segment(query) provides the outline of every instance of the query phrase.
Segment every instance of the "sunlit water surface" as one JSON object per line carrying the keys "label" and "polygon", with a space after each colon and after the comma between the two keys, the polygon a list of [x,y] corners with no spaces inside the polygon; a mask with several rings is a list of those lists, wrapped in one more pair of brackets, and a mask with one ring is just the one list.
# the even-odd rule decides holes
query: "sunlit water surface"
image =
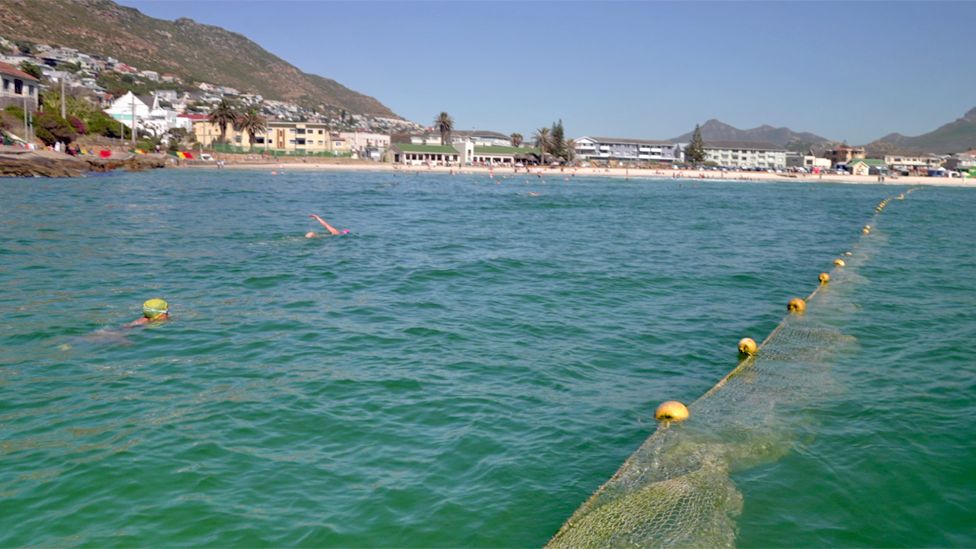
{"label": "sunlit water surface", "polygon": [[[852,247],[877,201],[902,188],[794,183],[737,183],[428,175],[424,173],[291,173],[171,170],[70,180],[14,179],[0,182],[0,546],[151,545],[539,547],[654,429],[652,410],[662,399],[695,400],[736,364],[735,344],[743,334],[761,338],[781,320],[787,299],[808,293],[836,255]],[[841,330],[857,342],[832,360],[830,397],[819,401],[786,457],[734,474],[745,503],[737,522],[740,546],[976,546],[976,444],[976,194],[971,190],[926,188],[890,206],[878,223],[870,256],[860,262]],[[173,321],[141,330],[119,328],[139,316],[142,301],[158,295],[170,301]],[[352,233],[340,238],[304,239],[313,211]]]}

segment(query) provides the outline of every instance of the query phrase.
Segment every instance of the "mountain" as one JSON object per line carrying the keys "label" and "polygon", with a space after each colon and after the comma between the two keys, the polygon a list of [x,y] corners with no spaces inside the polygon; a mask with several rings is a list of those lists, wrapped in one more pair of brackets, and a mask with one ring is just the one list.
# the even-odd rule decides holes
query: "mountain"
{"label": "mountain", "polygon": [[[261,94],[265,98],[292,102],[313,109],[343,109],[350,112],[392,118],[400,118],[374,98],[353,91],[333,80],[306,73],[270,53],[242,35],[184,18],[168,21],[149,17],[135,9],[118,5],[110,0],[1,0],[0,5],[0,34],[6,38],[75,48],[86,53],[112,57],[140,69],[175,74],[187,82],[203,82],[232,87],[244,92]],[[181,9],[190,4],[174,3],[174,9]],[[232,3],[226,3],[227,9],[233,9]]]}
{"label": "mountain", "polygon": [[872,156],[877,156],[893,152],[925,152],[941,154],[947,154],[976,149],[976,107],[966,112],[963,117],[944,125],[928,133],[913,137],[906,136],[898,133],[889,134],[865,146],[867,153]]}
{"label": "mountain", "polygon": [[[707,141],[731,141],[764,142],[772,143],[794,151],[806,151],[812,147],[830,143],[830,140],[808,132],[795,132],[787,128],[775,128],[768,125],[764,125],[748,130],[741,130],[716,119],[711,119],[700,127],[703,139]],[[690,142],[693,131],[671,139],[678,142]]]}

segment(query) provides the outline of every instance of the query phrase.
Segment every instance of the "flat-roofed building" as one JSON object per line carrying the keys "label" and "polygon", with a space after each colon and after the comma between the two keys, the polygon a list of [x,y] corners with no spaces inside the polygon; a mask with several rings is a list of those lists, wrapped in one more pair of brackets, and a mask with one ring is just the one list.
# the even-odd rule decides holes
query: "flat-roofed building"
{"label": "flat-roofed building", "polygon": [[390,148],[389,153],[392,163],[415,166],[430,165],[459,165],[461,161],[461,153],[453,147],[441,145],[429,145],[409,143],[393,143]]}
{"label": "flat-roofed building", "polygon": [[574,149],[578,159],[589,160],[646,163],[670,163],[679,162],[683,159],[682,146],[678,143],[663,141],[623,138],[583,136],[574,140]]}
{"label": "flat-roofed building", "polygon": [[709,141],[704,143],[705,161],[728,167],[760,169],[782,169],[786,167],[786,150],[772,143],[764,142],[716,141]]}
{"label": "flat-roofed building", "polygon": [[[450,140],[452,145],[466,141],[471,141],[476,147],[495,146],[510,146],[510,137],[504,134],[497,132],[485,130],[454,130],[450,132]],[[442,138],[439,132],[431,131],[410,136],[411,143],[415,144],[434,145],[442,145]]]}
{"label": "flat-roofed building", "polygon": [[825,152],[824,156],[831,161],[832,167],[841,164],[846,165],[853,160],[866,158],[865,148],[861,147],[852,147],[845,145],[841,145]]}
{"label": "flat-roofed building", "polygon": [[895,169],[903,170],[924,169],[935,169],[942,167],[943,159],[934,155],[914,153],[900,153],[886,154],[884,158],[885,163]]}
{"label": "flat-roofed building", "polygon": [[506,166],[510,167],[519,162],[529,161],[533,163],[537,161],[541,151],[538,148],[502,146],[488,146],[484,147],[474,146],[472,157],[468,162],[478,165]]}
{"label": "flat-roofed building", "polygon": [[23,108],[25,104],[29,111],[35,111],[38,107],[39,79],[7,63],[0,62],[0,79],[2,79],[2,88],[0,88],[0,108],[13,105]]}
{"label": "flat-roofed building", "polygon": [[[334,138],[326,124],[307,122],[268,121],[266,131],[255,133],[255,140],[252,145],[248,134],[234,128],[232,124],[227,125],[225,138],[227,144],[246,149],[256,149],[298,154],[304,153],[313,154],[347,152],[348,148],[344,146],[345,141],[337,133]],[[219,127],[207,119],[193,121],[193,128],[197,143],[209,148],[218,141],[220,136]]]}

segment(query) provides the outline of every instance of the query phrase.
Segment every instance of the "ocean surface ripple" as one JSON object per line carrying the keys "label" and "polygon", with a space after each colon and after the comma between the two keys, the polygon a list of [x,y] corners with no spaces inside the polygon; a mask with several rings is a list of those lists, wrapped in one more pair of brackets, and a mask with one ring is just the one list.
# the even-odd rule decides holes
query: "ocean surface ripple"
{"label": "ocean surface ripple", "polygon": [[[651,432],[657,402],[696,399],[736,364],[735,344],[743,335],[761,339],[782,319],[788,298],[807,294],[834,257],[851,248],[876,202],[899,188],[864,185],[614,180],[579,177],[525,178],[415,174],[171,170],[71,180],[5,180],[0,188],[0,546],[262,546],[539,547]],[[976,495],[976,261],[970,241],[976,233],[975,196],[970,189],[931,188],[889,206],[856,270],[859,281],[836,328],[858,343],[830,360],[831,392],[786,457],[733,475],[745,501],[736,540],[742,546],[970,546],[976,544],[971,515]],[[170,301],[173,321],[139,330],[122,330],[151,296]],[[309,240],[310,212],[320,214],[350,235]]]}

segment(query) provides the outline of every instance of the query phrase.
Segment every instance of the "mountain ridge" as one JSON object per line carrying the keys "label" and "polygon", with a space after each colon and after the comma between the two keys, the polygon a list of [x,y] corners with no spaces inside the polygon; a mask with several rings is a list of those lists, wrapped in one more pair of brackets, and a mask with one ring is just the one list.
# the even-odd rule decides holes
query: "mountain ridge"
{"label": "mountain ridge", "polygon": [[944,124],[929,132],[916,136],[908,136],[895,132],[868,143],[865,147],[868,154],[876,156],[896,152],[923,152],[945,154],[949,154],[972,149],[976,149],[976,108],[972,108],[961,117],[951,122]]}
{"label": "mountain ridge", "polygon": [[[742,130],[713,118],[701,125],[702,138],[706,141],[727,141],[768,142],[791,150],[804,152],[813,147],[833,142],[834,141],[809,132],[797,132],[785,127],[776,127],[766,124],[747,130]],[[678,142],[690,142],[693,132],[689,132],[671,139]]]}
{"label": "mountain ridge", "polygon": [[202,24],[185,17],[170,21],[150,17],[131,7],[121,6],[110,0],[4,0],[0,5],[0,35],[12,40],[25,40],[75,48],[88,53],[112,57],[139,68],[174,74],[187,82],[206,82],[235,88],[244,92],[260,94],[267,99],[290,101],[306,107],[325,110],[345,110],[353,113],[400,119],[394,112],[374,98],[352,90],[327,77],[306,73],[263,48],[243,35],[217,26]]}

